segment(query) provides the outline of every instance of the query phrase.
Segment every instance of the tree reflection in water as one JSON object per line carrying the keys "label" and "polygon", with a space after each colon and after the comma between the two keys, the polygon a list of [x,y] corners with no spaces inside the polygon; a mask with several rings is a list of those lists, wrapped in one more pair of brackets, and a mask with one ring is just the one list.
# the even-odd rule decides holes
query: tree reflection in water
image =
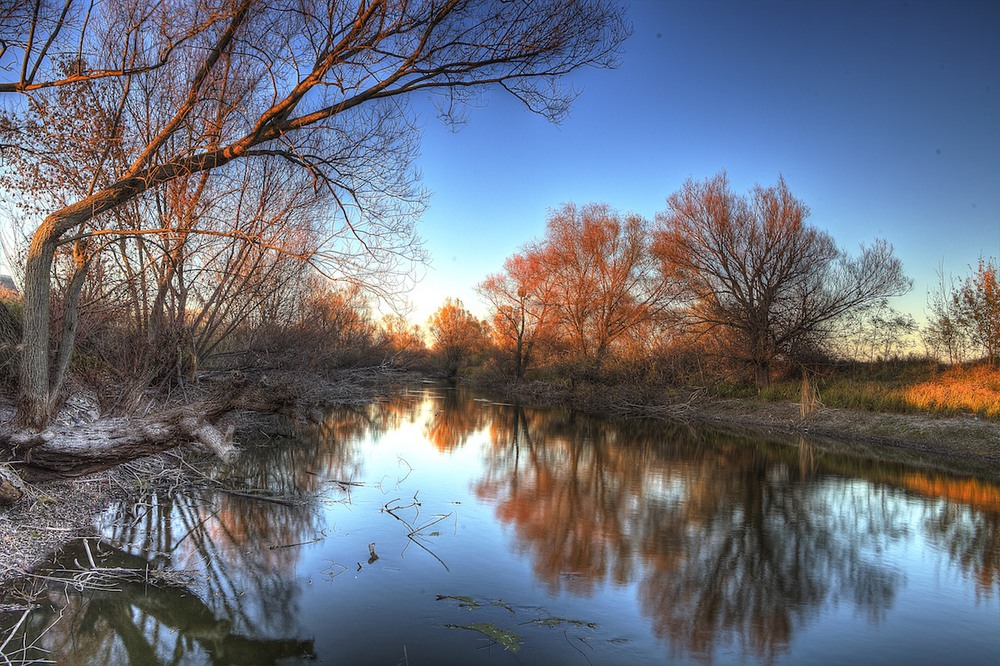
{"label": "tree reflection in water", "polygon": [[486,427],[490,420],[490,412],[482,408],[480,403],[470,398],[466,392],[458,390],[443,390],[435,403],[435,408],[425,427],[425,435],[435,446],[438,450],[445,453],[464,446],[471,434]]}
{"label": "tree reflection in water", "polygon": [[[195,590],[181,587],[149,585],[145,583],[115,581],[108,589],[78,589],[73,586],[51,582],[46,612],[33,612],[23,631],[24,636],[42,636],[35,646],[44,649],[24,656],[37,659],[54,658],[61,664],[163,664],[194,660],[218,665],[257,664],[278,664],[290,659],[310,658],[313,654],[312,640],[254,637],[259,631],[238,626],[222,612],[212,609]],[[157,568],[154,563],[104,543],[94,551],[96,563],[102,570],[117,567],[138,571]],[[91,555],[86,554],[80,540],[61,554],[60,562],[87,562]]]}
{"label": "tree reflection in water", "polygon": [[796,446],[763,443],[760,439],[639,421],[607,421],[571,413],[497,406],[491,422],[492,449],[476,494],[496,502],[498,518],[514,525],[519,549],[531,555],[535,575],[554,592],[562,590],[588,595],[603,583],[636,583],[642,611],[652,619],[656,635],[668,639],[671,649],[708,661],[719,648],[734,648],[757,659],[771,660],[786,649],[796,631],[811,622],[823,607],[848,598],[876,624],[886,614],[905,575],[879,564],[878,553],[909,535],[916,506],[928,538],[940,543],[984,595],[997,591],[1000,572],[1000,503],[988,502],[976,512],[938,492],[939,504],[907,502],[916,480],[928,475],[902,466],[840,457],[814,450],[803,440]]}
{"label": "tree reflection in water", "polygon": [[[365,482],[364,458],[386,433],[408,424],[427,438],[425,466],[447,458],[469,442],[484,442],[483,468],[472,476],[475,494],[495,507],[496,518],[512,528],[514,548],[528,556],[534,576],[553,596],[564,593],[601,600],[607,585],[635,591],[636,606],[651,622],[653,632],[677,655],[708,661],[725,649],[762,662],[776,659],[836,604],[846,602],[872,623],[882,622],[906,585],[905,572],[880,561],[880,554],[918,539],[929,543],[986,598],[1000,593],[1000,488],[987,482],[831,453],[803,441],[788,443],[657,422],[608,420],[557,410],[538,410],[476,402],[462,391],[405,393],[400,399],[332,410],[297,438],[263,440],[248,447],[233,468],[208,472],[229,489],[266,493],[278,503],[202,487],[155,492],[107,517],[101,566],[192,570],[201,575],[193,588],[66,592],[66,585],[54,586],[49,611],[32,614],[22,630],[29,642],[63,613],[39,644],[61,663],[164,663],[188,661],[219,663],[273,663],[309,655],[314,631],[304,581],[290,576],[303,565],[301,544],[327,538],[326,510],[351,500],[350,483]],[[398,590],[401,607],[427,610]],[[446,545],[462,554],[459,529]],[[86,554],[67,552],[68,561],[87,562]],[[376,493],[375,506],[380,510],[387,499]]]}

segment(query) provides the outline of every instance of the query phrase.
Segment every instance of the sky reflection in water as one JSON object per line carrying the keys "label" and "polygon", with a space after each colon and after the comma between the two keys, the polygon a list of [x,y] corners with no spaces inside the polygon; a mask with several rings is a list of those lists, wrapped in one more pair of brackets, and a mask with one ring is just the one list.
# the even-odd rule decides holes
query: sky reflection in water
{"label": "sky reflection in water", "polygon": [[[47,605],[32,614],[21,630],[29,642],[63,613],[39,641],[59,663],[179,663],[266,664],[305,661],[352,664],[923,663],[994,663],[1000,652],[1000,488],[989,483],[824,453],[804,442],[785,443],[668,424],[600,419],[558,410],[535,410],[477,400],[462,391],[429,388],[365,408],[332,410],[323,423],[295,438],[264,440],[249,448],[234,468],[215,472],[231,488],[262,489],[294,500],[277,502],[212,491],[158,493],[109,517],[100,549],[91,544],[99,565],[185,569],[200,572],[190,589],[159,589],[133,584],[81,594],[54,584]],[[63,559],[63,567],[88,560],[80,544]],[[20,614],[2,620],[9,628]]]}

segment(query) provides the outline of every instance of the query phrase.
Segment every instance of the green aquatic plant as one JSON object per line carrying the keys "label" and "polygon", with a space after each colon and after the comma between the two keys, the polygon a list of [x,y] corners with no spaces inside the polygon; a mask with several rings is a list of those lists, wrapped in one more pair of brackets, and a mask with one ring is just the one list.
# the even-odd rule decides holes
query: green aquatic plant
{"label": "green aquatic plant", "polygon": [[486,601],[478,601],[471,597],[460,595],[456,596],[452,595],[437,595],[436,601],[455,601],[459,602],[459,607],[469,610],[474,610],[486,607],[500,607],[512,614],[516,613],[514,609],[509,605],[501,600]]}
{"label": "green aquatic plant", "polygon": [[523,624],[535,624],[543,626],[547,628],[555,628],[564,625],[570,625],[577,628],[582,628],[597,629],[598,625],[595,623],[552,616],[548,617],[531,620]]}
{"label": "green aquatic plant", "polygon": [[519,651],[522,638],[519,634],[500,628],[494,624],[490,623],[472,623],[474,624],[462,625],[445,624],[445,627],[451,629],[464,629],[479,632],[502,646],[507,650],[514,652]]}

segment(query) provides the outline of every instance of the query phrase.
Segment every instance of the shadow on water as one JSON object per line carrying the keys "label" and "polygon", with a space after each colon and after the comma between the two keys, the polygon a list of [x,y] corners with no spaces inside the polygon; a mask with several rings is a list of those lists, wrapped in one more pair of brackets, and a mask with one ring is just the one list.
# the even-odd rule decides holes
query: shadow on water
{"label": "shadow on water", "polygon": [[[312,616],[303,577],[303,546],[325,547],[339,504],[355,514],[388,501],[365,467],[383,438],[411,424],[420,433],[442,479],[466,474],[470,502],[485,507],[484,519],[506,534],[509,562],[526,561],[532,584],[549,604],[565,604],[565,615],[621,602],[620,592],[628,589],[635,613],[649,622],[649,636],[627,641],[646,658],[665,649],[674,658],[706,662],[736,658],[765,663],[797,651],[795,637],[820,632],[841,606],[850,606],[874,635],[890,620],[915,570],[896,553],[928,544],[960,578],[957,584],[994,609],[1000,596],[1000,488],[990,482],[832,453],[802,440],[775,440],[661,422],[596,418],[566,411],[487,403],[457,389],[410,392],[363,408],[337,409],[297,437],[255,442],[232,468],[212,471],[213,487],[161,490],[108,515],[96,564],[101,568],[188,572],[195,582],[180,587],[127,582],[96,590],[46,578],[47,594],[9,645],[34,642],[61,663],[173,663],[177,661],[266,664],[323,656],[320,638],[331,630]],[[615,661],[618,634],[633,630],[587,623],[587,637],[574,637],[573,652],[560,653],[572,636],[546,637],[538,623],[524,622],[512,634],[487,624],[465,625],[511,649],[526,645],[519,658],[530,664],[561,659]],[[461,540],[457,514],[453,541],[434,542],[450,553],[449,568],[432,564],[425,571],[372,545],[368,566],[407,566],[422,590],[462,578],[462,563],[478,544]],[[443,599],[475,601],[471,597],[418,594],[396,580],[378,592],[409,616],[431,618]],[[461,651],[462,632],[426,635],[425,653],[462,655],[458,663],[501,656]],[[51,568],[77,572],[89,558],[78,541]],[[473,468],[447,462],[474,446],[481,452]],[[348,506],[354,493],[372,492],[375,503]],[[437,482],[412,470],[418,492]],[[0,619],[6,633],[23,614],[17,611]],[[372,524],[385,519],[385,507],[370,509]],[[836,651],[840,638],[829,634],[820,642]],[[902,660],[907,646],[892,645]],[[456,627],[436,618],[431,626]]]}

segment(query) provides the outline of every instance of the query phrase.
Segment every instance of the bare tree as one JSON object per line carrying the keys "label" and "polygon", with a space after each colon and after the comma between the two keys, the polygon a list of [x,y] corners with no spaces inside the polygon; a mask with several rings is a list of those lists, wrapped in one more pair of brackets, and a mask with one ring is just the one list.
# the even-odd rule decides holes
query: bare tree
{"label": "bare tree", "polygon": [[[94,97],[108,100],[107,146],[95,163],[85,194],[47,213],[33,233],[25,264],[25,312],[18,423],[41,428],[49,419],[53,389],[49,352],[50,278],[56,250],[70,238],[103,230],[111,212],[174,180],[246,159],[281,158],[306,170],[331,197],[343,227],[358,240],[373,263],[399,256],[397,243],[383,241],[409,229],[421,195],[414,189],[406,141],[412,134],[405,97],[421,90],[436,94],[443,115],[452,117],[485,86],[496,86],[515,96],[533,111],[558,120],[566,111],[574,92],[557,85],[562,76],[582,66],[614,66],[620,44],[627,35],[622,9],[605,0],[421,0],[358,0],[351,2],[328,0],[210,0],[189,3],[109,2],[87,9],[80,35],[85,62],[70,63],[66,80],[83,71],[115,75],[88,77],[84,84],[95,89]],[[36,25],[18,31],[23,75],[10,88],[29,97],[0,122],[4,137],[22,146],[27,125],[48,95],[76,88],[68,84],[33,89],[25,83],[38,80],[35,63],[54,62],[50,46],[37,51],[29,43]],[[150,104],[149,126],[136,127],[129,111]],[[41,130],[58,134],[62,129],[43,122]],[[336,253],[329,262],[348,273],[355,267],[338,265]],[[61,40],[62,28],[50,28],[49,35]],[[169,66],[159,65],[168,52]]]}
{"label": "bare tree", "polygon": [[868,362],[891,359],[899,356],[914,345],[912,337],[919,327],[911,315],[897,311],[889,305],[886,298],[852,310],[843,315],[838,335],[843,340],[837,345],[837,350],[848,358]]}
{"label": "bare tree", "polygon": [[[184,5],[159,6],[139,0],[5,0],[0,5],[0,93],[27,92],[76,84],[99,79],[140,74],[165,66],[177,48],[226,17],[206,11],[197,21],[187,20],[197,16],[197,3],[189,3],[190,12],[185,12]],[[102,42],[108,36],[100,34],[100,23],[109,15],[116,15],[120,39],[113,59],[101,58],[99,51],[112,45]],[[167,11],[179,20],[166,22],[162,20]],[[90,62],[97,54],[97,63]]]}
{"label": "bare tree", "polygon": [[852,310],[906,292],[912,287],[890,245],[880,239],[853,258],[837,247],[830,235],[806,224],[809,208],[793,196],[782,178],[774,187],[756,186],[747,197],[732,193],[725,172],[702,182],[690,180],[668,199],[668,210],[657,215],[656,253],[682,286],[687,299],[689,324],[707,332],[721,329],[740,345],[743,359],[753,368],[758,390],[770,384],[772,364],[780,356],[790,357],[827,342],[837,318]]}

